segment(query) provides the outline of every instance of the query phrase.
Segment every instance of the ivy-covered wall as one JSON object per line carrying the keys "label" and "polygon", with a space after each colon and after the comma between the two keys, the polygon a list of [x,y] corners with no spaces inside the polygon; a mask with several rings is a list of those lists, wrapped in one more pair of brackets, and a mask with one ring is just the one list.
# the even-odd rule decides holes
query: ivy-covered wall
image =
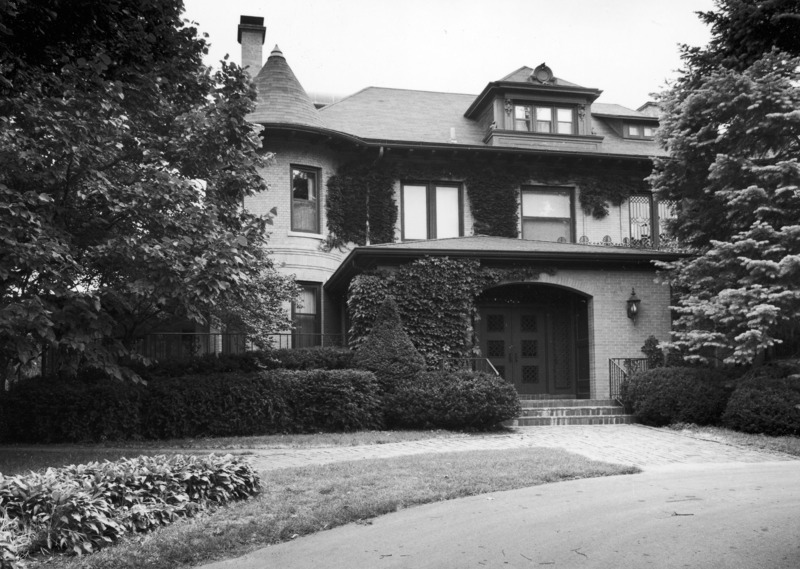
{"label": "ivy-covered wall", "polygon": [[394,199],[394,184],[402,180],[455,180],[465,183],[474,222],[474,233],[479,234],[514,238],[518,237],[519,187],[528,183],[577,186],[580,190],[580,205],[585,213],[601,220],[609,214],[609,204],[619,206],[632,194],[646,192],[649,188],[643,177],[650,172],[645,168],[639,173],[603,169],[602,165],[590,170],[536,164],[492,165],[465,162],[436,164],[432,163],[396,162],[385,161],[361,162],[348,164],[328,180],[327,214],[329,235],[328,247],[338,247],[350,242],[360,245],[393,242],[394,229],[398,216],[398,207]]}
{"label": "ivy-covered wall", "polygon": [[554,273],[552,268],[525,269],[482,268],[478,260],[446,257],[426,257],[391,271],[380,271],[355,277],[349,286],[347,304],[351,324],[349,335],[351,347],[357,349],[369,332],[382,302],[389,294],[396,299],[404,328],[415,346],[425,358],[429,367],[436,368],[443,358],[469,357],[475,355],[475,335],[473,324],[477,311],[475,299],[486,289],[509,280],[536,280],[541,273]]}

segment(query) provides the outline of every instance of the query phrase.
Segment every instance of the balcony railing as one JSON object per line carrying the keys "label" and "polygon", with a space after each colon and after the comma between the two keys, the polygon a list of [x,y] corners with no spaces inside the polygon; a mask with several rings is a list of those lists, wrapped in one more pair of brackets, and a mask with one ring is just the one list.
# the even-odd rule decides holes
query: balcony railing
{"label": "balcony railing", "polygon": [[649,369],[649,363],[647,358],[610,358],[609,364],[610,399],[616,400],[620,400],[621,389],[622,383],[635,373]]}
{"label": "balcony railing", "polygon": [[448,358],[442,360],[440,369],[445,370],[467,370],[487,373],[496,375],[500,375],[498,371],[488,359],[484,358]]}

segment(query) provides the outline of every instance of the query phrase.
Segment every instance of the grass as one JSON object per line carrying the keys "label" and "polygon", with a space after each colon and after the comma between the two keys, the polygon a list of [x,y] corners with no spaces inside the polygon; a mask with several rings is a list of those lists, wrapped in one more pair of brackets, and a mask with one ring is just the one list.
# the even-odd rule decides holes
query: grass
{"label": "grass", "polygon": [[752,448],[757,450],[769,452],[778,452],[800,457],[800,437],[794,436],[769,436],[761,434],[748,434],[720,427],[679,424],[668,427],[671,429],[691,437]]}
{"label": "grass", "polygon": [[204,454],[223,451],[235,454],[249,454],[249,450],[346,446],[352,446],[469,436],[464,434],[438,430],[423,431],[361,431],[349,433],[330,433],[184,439],[176,439],[153,441],[115,441],[99,444],[75,445],[24,445],[0,447],[0,473],[7,476],[26,473],[32,470],[98,461],[119,459],[125,457],[161,454]]}
{"label": "grass", "polygon": [[352,522],[361,522],[380,515],[421,504],[572,479],[634,473],[638,468],[597,462],[559,449],[532,448],[495,451],[481,451],[411,456],[382,460],[368,460],[266,472],[261,476],[265,491],[255,499],[215,510],[193,519],[180,522],[151,534],[129,538],[114,547],[89,557],[42,559],[32,565],[72,569],[82,568],[91,569],[169,569],[196,565],[220,559],[239,556],[255,549]]}

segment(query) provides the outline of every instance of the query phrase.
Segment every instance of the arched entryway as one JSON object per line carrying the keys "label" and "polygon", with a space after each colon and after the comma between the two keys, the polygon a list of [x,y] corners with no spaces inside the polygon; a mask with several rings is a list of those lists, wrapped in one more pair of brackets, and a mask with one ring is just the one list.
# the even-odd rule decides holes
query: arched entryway
{"label": "arched entryway", "polygon": [[489,359],[501,375],[514,386],[521,395],[558,398],[589,397],[589,327],[588,320],[590,297],[558,286],[530,283],[521,283],[495,287],[485,291],[477,299],[479,317],[475,327],[482,356]]}

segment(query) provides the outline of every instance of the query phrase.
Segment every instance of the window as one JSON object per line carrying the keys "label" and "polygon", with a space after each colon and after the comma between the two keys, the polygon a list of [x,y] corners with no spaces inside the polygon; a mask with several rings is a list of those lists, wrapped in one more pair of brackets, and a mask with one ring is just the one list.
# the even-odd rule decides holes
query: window
{"label": "window", "polygon": [[299,283],[300,293],[297,300],[292,304],[293,340],[293,347],[298,348],[315,346],[320,345],[320,312],[319,308],[321,286],[317,283]]}
{"label": "window", "polygon": [[652,139],[655,135],[656,127],[642,124],[625,124],[625,136],[628,138],[637,138]]}
{"label": "window", "polygon": [[460,185],[441,183],[411,184],[402,184],[402,240],[419,240],[456,237],[462,235],[461,190]]}
{"label": "window", "polygon": [[[643,247],[658,247],[670,240],[667,230],[667,222],[675,217],[675,203],[667,200],[654,201],[653,196],[649,194],[638,194],[629,197],[630,238],[633,245]],[[658,227],[658,235],[653,235],[653,227]]]}
{"label": "window", "polygon": [[546,241],[573,242],[573,216],[572,189],[562,188],[523,186],[521,194],[522,208],[522,239]]}
{"label": "window", "polygon": [[319,170],[298,166],[291,166],[292,195],[291,210],[291,230],[301,232],[320,233],[319,212]]}
{"label": "window", "polygon": [[574,110],[570,108],[565,108],[535,105],[514,105],[514,129],[520,131],[566,134],[576,134]]}

